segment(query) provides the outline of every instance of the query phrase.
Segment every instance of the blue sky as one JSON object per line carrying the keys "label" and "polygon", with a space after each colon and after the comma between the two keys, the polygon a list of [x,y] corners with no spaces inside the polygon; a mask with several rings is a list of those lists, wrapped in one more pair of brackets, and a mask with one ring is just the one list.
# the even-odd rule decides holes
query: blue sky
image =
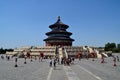
{"label": "blue sky", "polygon": [[0,0],[0,47],[7,48],[14,48],[24,46],[45,46],[45,42],[42,40],[48,37],[44,34],[50,31],[49,26],[57,21],[57,17],[61,15],[61,21],[66,24],[69,25],[69,29],[66,30],[69,31],[73,33],[74,34],[70,37],[76,40],[73,42],[73,46],[86,46],[84,45],[93,46],[104,46],[107,42],[111,42],[120,43],[120,0]]}

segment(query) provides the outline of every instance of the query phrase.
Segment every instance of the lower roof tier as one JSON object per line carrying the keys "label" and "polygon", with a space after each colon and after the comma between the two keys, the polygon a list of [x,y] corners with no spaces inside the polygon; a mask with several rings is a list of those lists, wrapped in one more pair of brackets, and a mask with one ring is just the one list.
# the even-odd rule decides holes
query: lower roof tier
{"label": "lower roof tier", "polygon": [[64,43],[73,42],[70,40],[49,40],[45,42],[55,42],[53,43],[58,42],[66,42]]}

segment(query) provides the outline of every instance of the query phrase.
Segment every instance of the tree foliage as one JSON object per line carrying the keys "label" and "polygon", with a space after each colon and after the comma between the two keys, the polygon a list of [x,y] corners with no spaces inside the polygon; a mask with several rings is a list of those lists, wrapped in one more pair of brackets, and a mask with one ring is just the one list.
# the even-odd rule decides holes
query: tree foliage
{"label": "tree foliage", "polygon": [[117,44],[118,51],[120,52],[120,44]]}
{"label": "tree foliage", "polygon": [[0,48],[0,54],[5,54],[7,50],[8,51],[13,51],[13,49],[6,49]]}
{"label": "tree foliage", "polygon": [[[109,43],[105,44],[105,49],[104,47],[105,51],[106,51],[119,52],[120,52],[120,44],[112,43]],[[116,45],[117,45],[117,46],[116,47]]]}

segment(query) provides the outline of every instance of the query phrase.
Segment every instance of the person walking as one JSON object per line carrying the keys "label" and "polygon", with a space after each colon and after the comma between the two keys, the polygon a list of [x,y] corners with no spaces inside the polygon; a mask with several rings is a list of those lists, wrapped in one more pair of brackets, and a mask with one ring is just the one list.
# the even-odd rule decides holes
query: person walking
{"label": "person walking", "polygon": [[2,54],[1,57],[2,61],[4,58],[4,56]]}
{"label": "person walking", "polygon": [[119,61],[119,56],[116,56],[118,63]]}
{"label": "person walking", "polygon": [[50,59],[50,67],[52,67],[52,59]]}
{"label": "person walking", "polygon": [[54,59],[54,69],[56,69],[56,59]]}

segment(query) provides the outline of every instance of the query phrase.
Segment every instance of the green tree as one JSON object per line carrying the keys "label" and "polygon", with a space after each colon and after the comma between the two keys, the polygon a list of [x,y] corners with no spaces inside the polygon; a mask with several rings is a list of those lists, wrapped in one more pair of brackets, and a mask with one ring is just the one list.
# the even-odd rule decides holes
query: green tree
{"label": "green tree", "polygon": [[0,48],[0,54],[5,54],[7,50],[8,51],[13,51],[13,49],[6,49]]}
{"label": "green tree", "polygon": [[4,49],[2,48],[0,48],[0,54],[4,54]]}
{"label": "green tree", "polygon": [[109,51],[109,49],[110,43],[106,43],[108,44],[105,44],[105,51]]}
{"label": "green tree", "polygon": [[117,48],[120,49],[120,44],[117,44]]}
{"label": "green tree", "polygon": [[110,46],[110,47],[114,49],[115,47],[116,49],[116,44],[115,43],[111,43]]}
{"label": "green tree", "polygon": [[109,43],[105,44],[105,51],[114,51],[112,52],[116,51],[116,44],[114,43]]}
{"label": "green tree", "polygon": [[117,44],[117,48],[120,53],[120,44]]}

